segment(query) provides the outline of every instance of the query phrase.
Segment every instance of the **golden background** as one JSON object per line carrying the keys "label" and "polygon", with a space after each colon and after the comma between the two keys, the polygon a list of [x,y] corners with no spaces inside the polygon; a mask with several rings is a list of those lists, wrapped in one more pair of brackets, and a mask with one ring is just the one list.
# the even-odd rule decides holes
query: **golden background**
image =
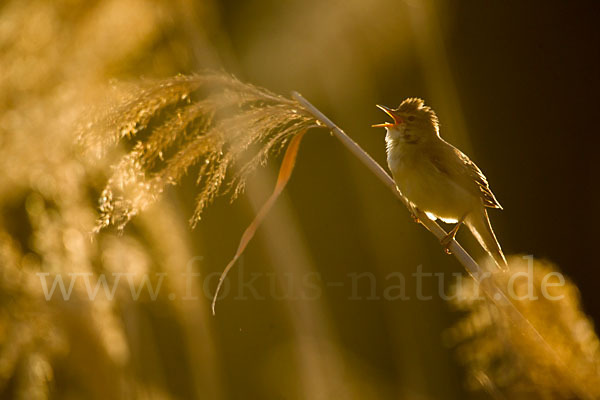
{"label": "golden background", "polygon": [[[444,333],[466,314],[434,295],[432,301],[371,299],[368,284],[359,287],[359,299],[352,299],[351,274],[373,273],[381,297],[389,273],[401,272],[408,277],[420,264],[424,271],[450,274],[464,271],[425,230],[412,222],[405,208],[324,130],[310,131],[302,143],[294,175],[231,276],[231,293],[218,302],[217,316],[210,315],[210,296],[216,285],[216,276],[232,257],[244,229],[272,190],[278,158],[249,181],[247,192],[232,204],[220,197],[208,208],[194,230],[188,226],[198,190],[193,173],[165,193],[162,200],[131,222],[121,236],[109,229],[93,240],[87,237],[97,215],[98,197],[114,158],[95,163],[76,153],[76,124],[87,104],[104,104],[106,85],[199,72],[207,68],[229,71],[241,79],[284,95],[296,89],[328,115],[381,164],[385,165],[384,132],[369,126],[385,118],[374,104],[396,105],[406,97],[420,96],[439,113],[442,136],[470,155],[484,171],[505,211],[490,213],[495,231],[507,254],[529,254],[554,261],[581,291],[583,308],[595,322],[600,319],[598,264],[594,255],[598,171],[591,169],[599,103],[597,3],[355,0],[331,1],[4,0],[0,5],[0,263],[0,391],[2,398],[279,399],[486,399],[499,394],[483,390],[467,371],[464,351],[486,354],[484,349],[456,350]],[[85,286],[77,284],[71,301],[44,301],[37,272],[57,273],[126,271],[138,279],[145,273],[166,272],[163,292],[155,302],[143,296],[138,302],[119,291],[115,300],[84,300]],[[290,279],[295,282],[317,272],[320,295],[307,299],[273,297]],[[544,398],[541,393],[508,380],[493,383],[506,398]],[[261,273],[254,286],[259,296],[236,300],[236,280]],[[189,282],[182,276],[191,260],[198,277],[192,283],[199,300],[185,300]],[[461,232],[458,239],[477,256],[483,255],[468,234]],[[425,279],[424,293],[434,293],[438,282]],[[414,297],[413,281],[407,279],[407,295]],[[548,398],[578,398],[554,392]],[[556,314],[540,322],[552,327]],[[208,297],[201,296],[208,275]]]}

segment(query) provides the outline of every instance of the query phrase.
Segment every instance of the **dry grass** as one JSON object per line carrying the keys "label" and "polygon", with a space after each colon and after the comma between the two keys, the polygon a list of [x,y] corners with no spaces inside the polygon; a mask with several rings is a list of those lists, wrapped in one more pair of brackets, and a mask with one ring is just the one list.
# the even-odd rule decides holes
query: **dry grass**
{"label": "dry grass", "polygon": [[[533,261],[532,300],[515,300],[527,296],[529,287],[524,275],[515,280],[515,292],[517,296],[513,296],[513,304],[536,329],[554,352],[550,352],[536,340],[526,334],[488,299],[479,295],[477,284],[471,279],[456,287],[456,299],[452,302],[455,308],[468,312],[467,316],[445,333],[448,344],[456,346],[459,359],[466,366],[471,389],[483,389],[497,398],[518,399],[596,399],[600,397],[600,342],[595,334],[592,322],[582,311],[577,287],[568,280],[564,286],[547,287],[549,297],[544,295],[540,288],[545,275],[559,271],[551,262]],[[498,274],[495,278],[499,286],[506,287],[511,275],[528,273],[529,261],[514,255],[509,261],[511,274]]]}
{"label": "dry grass", "polygon": [[[97,215],[97,194],[102,188],[99,184],[110,171],[109,159],[91,163],[77,148],[74,122],[86,102],[104,96],[106,82],[116,66],[130,63],[130,56],[151,43],[156,34],[167,26],[171,17],[158,2],[153,5],[135,0],[103,1],[82,1],[8,0],[0,5],[0,68],[3,72],[0,80],[0,210],[0,397],[21,399],[72,398],[168,398],[169,389],[162,383],[149,387],[141,377],[153,368],[148,360],[161,358],[157,349],[168,344],[158,336],[148,340],[151,345],[131,346],[132,342],[141,343],[134,332],[155,333],[152,324],[157,315],[144,309],[144,295],[137,304],[121,286],[113,299],[106,298],[102,289],[92,301],[82,280],[75,282],[70,301],[61,300],[60,291],[49,301],[45,298],[38,273],[46,274],[49,286],[57,275],[63,277],[68,288],[70,273],[85,274],[93,287],[104,275],[112,285],[112,272],[132,273],[133,282],[140,283],[145,274],[168,272],[172,279],[167,283],[180,299],[188,289],[178,282],[183,268],[193,253],[186,239],[187,227],[179,224],[177,212],[167,203],[151,209],[137,223],[136,230],[119,237],[105,232],[89,240]],[[204,361],[191,367],[182,383],[182,391],[216,398],[218,383],[214,369],[213,346],[205,321],[207,305],[201,300],[180,305],[158,300],[155,305],[174,312],[173,323],[180,327],[176,340],[170,340],[168,345],[197,356]],[[169,42],[155,45],[155,52],[167,51]],[[131,26],[134,22],[137,30],[131,35]],[[126,313],[130,326],[122,322]]]}
{"label": "dry grass", "polygon": [[112,146],[124,140],[132,147],[117,164],[101,196],[100,205],[101,214],[97,230],[113,224],[121,230],[130,219],[158,199],[168,185],[176,185],[190,169],[197,166],[197,183],[202,187],[197,197],[196,209],[190,221],[194,225],[200,218],[205,207],[219,194],[231,193],[233,200],[243,191],[247,177],[259,166],[265,164],[270,154],[279,152],[293,136],[315,124],[314,118],[304,112],[298,103],[255,86],[245,84],[225,73],[209,72],[190,76],[179,76],[161,81],[144,82],[138,86],[131,100],[108,108],[106,114],[93,123],[86,124],[81,133],[81,142],[92,154],[103,155]]}

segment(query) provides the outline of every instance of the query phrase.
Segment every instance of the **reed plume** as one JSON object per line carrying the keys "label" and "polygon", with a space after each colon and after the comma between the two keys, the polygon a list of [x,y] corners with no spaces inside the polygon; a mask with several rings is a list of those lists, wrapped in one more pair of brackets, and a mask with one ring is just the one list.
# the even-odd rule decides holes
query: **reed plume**
{"label": "reed plume", "polygon": [[304,111],[296,101],[272,93],[265,89],[243,83],[231,75],[219,72],[208,72],[201,74],[175,77],[161,81],[142,82],[123,103],[108,108],[104,115],[85,125],[80,134],[81,143],[92,153],[102,157],[110,147],[124,141],[130,148],[117,164],[101,195],[97,230],[114,224],[120,231],[132,218],[157,200],[167,186],[177,184],[191,168],[197,167],[197,182],[201,187],[190,223],[196,225],[205,207],[219,194],[230,193],[233,200],[243,191],[247,177],[259,166],[265,164],[270,154],[279,152],[292,137],[316,124],[315,119]]}
{"label": "reed plume", "polygon": [[[179,300],[187,290],[179,284],[182,268],[193,253],[186,239],[187,229],[180,227],[177,211],[165,204],[149,209],[133,231],[119,237],[104,231],[90,241],[89,233],[95,224],[97,197],[110,170],[110,160],[92,163],[75,148],[74,121],[82,106],[105,95],[105,82],[115,75],[115,69],[131,70],[136,76],[143,74],[155,75],[152,61],[137,64],[134,55],[150,46],[155,54],[164,53],[174,41],[189,42],[189,37],[161,38],[160,32],[170,23],[177,24],[177,16],[167,10],[171,3],[164,1],[150,3],[133,0],[105,1],[83,1],[7,0],[0,5],[0,68],[3,72],[0,80],[0,179],[0,397],[20,399],[73,398],[172,398],[172,389],[165,384],[170,374],[180,379],[178,389],[189,397],[219,398],[219,379],[214,367],[215,347],[209,335],[202,301],[179,304],[159,297],[154,308],[139,306],[123,284],[115,285],[114,297],[108,297],[102,289],[93,298],[81,277],[89,278],[92,289],[100,282],[116,283],[112,273],[131,273],[132,282],[139,284],[147,274],[170,272],[166,283]],[[152,385],[140,378],[152,371],[159,349],[167,346],[202,360],[184,371],[165,370]],[[57,278],[63,279],[67,290],[74,281],[68,301],[57,287],[49,299],[42,282],[47,282],[49,291]],[[177,326],[183,328],[173,337],[165,326]],[[139,330],[152,339],[144,342],[136,335]],[[170,75],[178,67],[163,65]],[[165,318],[164,309],[173,310],[170,318]],[[145,303],[149,299],[142,294],[138,300]],[[122,98],[131,99],[136,92],[132,92]],[[147,324],[156,318],[161,324]]]}
{"label": "reed plume", "polygon": [[[478,284],[473,280],[459,281],[455,287],[453,307],[468,314],[445,333],[447,344],[456,347],[458,358],[466,367],[470,389],[483,389],[496,398],[519,399],[600,399],[600,342],[595,334],[592,322],[582,311],[577,287],[568,280],[559,286],[556,266],[551,263],[513,256],[509,261],[512,274],[499,274],[494,277],[500,287],[509,287],[509,277],[520,272],[521,276],[513,281],[515,295],[511,297],[513,304],[536,329],[552,349],[552,353],[516,325],[487,298],[479,295]],[[551,280],[557,286],[547,286],[545,294],[541,283],[553,274],[556,278]],[[532,277],[531,282],[524,278],[529,273]]]}

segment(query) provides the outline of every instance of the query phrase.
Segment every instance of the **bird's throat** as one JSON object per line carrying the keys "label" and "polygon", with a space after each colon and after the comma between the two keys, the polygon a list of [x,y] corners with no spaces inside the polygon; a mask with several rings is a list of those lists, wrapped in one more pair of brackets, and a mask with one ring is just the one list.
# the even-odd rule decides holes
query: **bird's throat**
{"label": "bird's throat", "polygon": [[419,143],[420,139],[418,136],[411,134],[408,130],[402,129],[388,129],[385,140],[386,140],[386,149],[389,151],[405,144],[410,145]]}
{"label": "bird's throat", "polygon": [[388,133],[385,138],[386,144],[386,150],[388,154],[392,153],[393,152],[398,148],[399,144],[399,139],[392,138]]}

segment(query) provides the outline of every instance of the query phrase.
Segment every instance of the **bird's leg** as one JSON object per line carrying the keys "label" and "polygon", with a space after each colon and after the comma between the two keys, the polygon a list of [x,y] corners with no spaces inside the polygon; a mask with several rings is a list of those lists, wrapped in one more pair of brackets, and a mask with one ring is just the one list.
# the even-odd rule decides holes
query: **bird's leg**
{"label": "bird's leg", "polygon": [[406,206],[409,210],[411,214],[411,219],[416,223],[420,224],[422,222],[421,221],[417,215],[419,214],[419,210],[412,204],[408,202],[406,202],[400,199],[398,199],[398,201]]}
{"label": "bird's leg", "polygon": [[464,221],[466,217],[466,215],[459,220],[453,228],[449,231],[447,235],[440,240],[441,245],[442,245],[444,250],[447,254],[451,254],[449,247],[454,239],[460,227]]}

